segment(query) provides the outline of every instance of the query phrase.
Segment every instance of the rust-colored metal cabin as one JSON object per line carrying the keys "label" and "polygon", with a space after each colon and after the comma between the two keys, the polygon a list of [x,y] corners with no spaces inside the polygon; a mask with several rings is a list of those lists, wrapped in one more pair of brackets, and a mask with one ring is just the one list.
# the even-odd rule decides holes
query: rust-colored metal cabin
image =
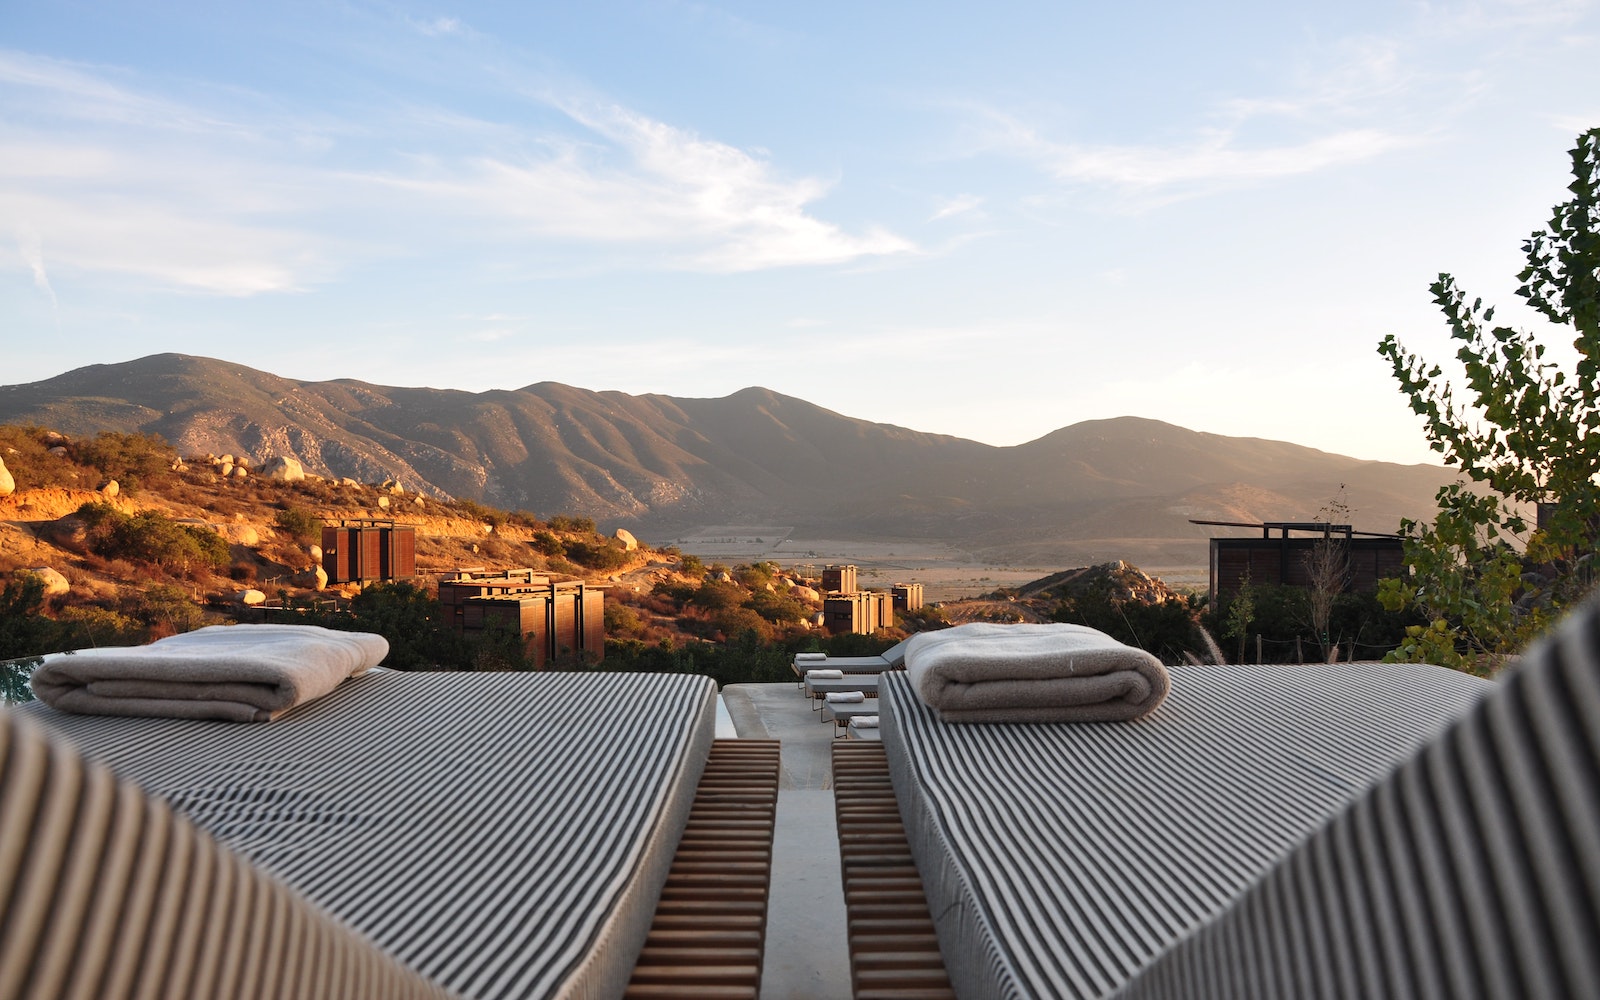
{"label": "rust-colored metal cabin", "polygon": [[858,592],[858,567],[852,564],[830,565],[825,567],[821,576],[821,590],[825,593],[852,594]]}
{"label": "rust-colored metal cabin", "polygon": [[[1274,522],[1250,523],[1191,520],[1194,524],[1254,528],[1262,530],[1260,538],[1210,538],[1209,598],[1212,604],[1237,594],[1247,579],[1252,584],[1279,584],[1302,587],[1313,586],[1307,563],[1319,542],[1336,539],[1346,550],[1348,570],[1344,591],[1373,591],[1381,579],[1398,576],[1404,571],[1403,542],[1398,535],[1354,531],[1351,526],[1319,522]],[[1302,532],[1308,534],[1292,538],[1289,532]]]}
{"label": "rust-colored metal cabin", "polygon": [[924,605],[923,585],[919,583],[896,583],[891,588],[890,592],[892,596],[894,609],[902,612],[920,610]]}
{"label": "rust-colored metal cabin", "polygon": [[536,574],[531,570],[514,570],[490,573],[477,569],[457,570],[454,577],[441,579],[438,585],[438,598],[452,624],[459,629],[462,625],[465,604],[470,598],[539,592],[548,589],[550,581],[547,576]]}
{"label": "rust-colored metal cabin", "polygon": [[527,569],[494,575],[482,575],[469,571],[459,571],[454,579],[440,580],[440,600],[456,628],[468,634],[498,627],[514,631],[523,637],[525,651],[539,668],[575,657],[594,664],[605,659],[604,588],[581,583],[553,583]]}
{"label": "rust-colored metal cabin", "polygon": [[886,592],[856,592],[852,593],[835,593],[825,596],[823,604],[823,626],[831,634],[853,633],[871,635],[879,628],[892,627],[893,619],[891,596]]}
{"label": "rust-colored metal cabin", "polygon": [[323,568],[331,583],[365,583],[409,578],[415,575],[415,528],[411,525],[398,525],[393,520],[373,519],[342,519],[335,525],[324,525],[322,533]]}

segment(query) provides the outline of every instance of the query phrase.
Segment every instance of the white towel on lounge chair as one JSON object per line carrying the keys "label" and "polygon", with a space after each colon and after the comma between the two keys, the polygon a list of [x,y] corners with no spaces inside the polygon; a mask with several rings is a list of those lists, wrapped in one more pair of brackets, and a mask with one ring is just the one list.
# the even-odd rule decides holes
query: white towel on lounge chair
{"label": "white towel on lounge chair", "polygon": [[828,658],[828,654],[820,652],[801,652],[795,654],[794,659],[796,662],[817,661],[824,661]]}
{"label": "white towel on lounge chair", "polygon": [[879,728],[880,715],[865,715],[856,717],[850,721],[857,729],[875,729]]}
{"label": "white towel on lounge chair", "polygon": [[356,676],[377,665],[388,654],[388,642],[377,634],[337,631],[314,626],[262,624],[207,627],[138,647],[108,647],[47,656],[30,680],[37,698],[57,709],[78,714],[213,719],[244,722],[270,721],[292,708],[330,692],[348,677]]}
{"label": "white towel on lounge chair", "polygon": [[1060,623],[1007,625],[975,623],[912,636],[907,645],[907,673],[921,701],[938,711],[941,721],[978,723],[1116,721],[1136,719],[1152,711],[1163,701],[1171,684],[1166,669],[1155,656],[1086,626]]}
{"label": "white towel on lounge chair", "polygon": [[806,671],[806,678],[809,680],[832,680],[843,679],[844,674],[841,670],[835,669],[814,669]]}
{"label": "white towel on lounge chair", "polygon": [[831,704],[846,703],[860,703],[865,700],[865,696],[863,692],[857,691],[850,691],[848,692],[830,692],[825,695],[826,701]]}

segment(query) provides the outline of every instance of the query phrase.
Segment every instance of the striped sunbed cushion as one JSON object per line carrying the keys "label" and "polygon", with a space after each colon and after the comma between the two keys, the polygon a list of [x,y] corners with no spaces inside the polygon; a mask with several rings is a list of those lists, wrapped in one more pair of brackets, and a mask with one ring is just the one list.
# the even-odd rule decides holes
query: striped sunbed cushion
{"label": "striped sunbed cushion", "polygon": [[1344,664],[1300,667],[1225,666],[1172,667],[1172,693],[1157,711],[1137,722],[1108,724],[944,725],[916,696],[903,674],[882,678],[882,733],[902,815],[925,885],[952,982],[961,997],[1108,997],[1154,958],[1221,910],[1319,825],[1494,687],[1492,683],[1429,665]]}
{"label": "striped sunbed cushion", "polygon": [[715,731],[715,685],[708,678],[682,675],[610,674],[380,673],[352,679],[333,694],[266,725],[69,716],[36,704],[23,709],[94,757],[164,799],[226,845],[283,881],[417,972],[464,998],[620,995],[646,932]]}

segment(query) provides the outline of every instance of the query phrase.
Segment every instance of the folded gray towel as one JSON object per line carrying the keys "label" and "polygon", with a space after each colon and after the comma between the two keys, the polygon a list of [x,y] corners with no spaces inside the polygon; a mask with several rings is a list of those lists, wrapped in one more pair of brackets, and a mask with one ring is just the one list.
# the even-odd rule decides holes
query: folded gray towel
{"label": "folded gray towel", "polygon": [[47,656],[30,680],[37,698],[57,709],[81,714],[216,719],[246,722],[267,721],[331,691],[346,679],[376,666],[387,654],[389,646],[383,636],[294,625],[213,626],[163,639],[142,647],[108,647]]}
{"label": "folded gray towel", "polygon": [[939,631],[920,633],[908,640],[906,669],[918,696],[948,722],[1029,722],[1120,721],[1142,717],[1162,702],[1171,684],[1166,669],[1154,656],[1086,626],[1067,624],[1029,624],[1007,625],[976,623]]}

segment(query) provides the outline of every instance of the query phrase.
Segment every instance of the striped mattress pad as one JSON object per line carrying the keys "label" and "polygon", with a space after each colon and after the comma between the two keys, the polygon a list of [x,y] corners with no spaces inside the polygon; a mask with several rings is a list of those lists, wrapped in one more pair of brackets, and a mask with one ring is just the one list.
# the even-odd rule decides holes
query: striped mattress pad
{"label": "striped mattress pad", "polygon": [[460,997],[621,996],[641,947],[713,738],[717,697],[710,678],[682,675],[540,673],[385,673],[354,678],[332,694],[265,724],[64,715],[37,703],[17,709],[171,805],[180,813],[426,978]]}
{"label": "striped mattress pad", "polygon": [[903,821],[926,890],[952,983],[960,997],[1113,997],[1158,956],[1215,916],[1325,821],[1496,687],[1492,682],[1427,665],[1341,664],[1329,666],[1171,666],[1172,692],[1156,712],[1136,722],[1056,724],[946,724],[918,699],[904,674],[885,674],[880,685],[881,732]]}

